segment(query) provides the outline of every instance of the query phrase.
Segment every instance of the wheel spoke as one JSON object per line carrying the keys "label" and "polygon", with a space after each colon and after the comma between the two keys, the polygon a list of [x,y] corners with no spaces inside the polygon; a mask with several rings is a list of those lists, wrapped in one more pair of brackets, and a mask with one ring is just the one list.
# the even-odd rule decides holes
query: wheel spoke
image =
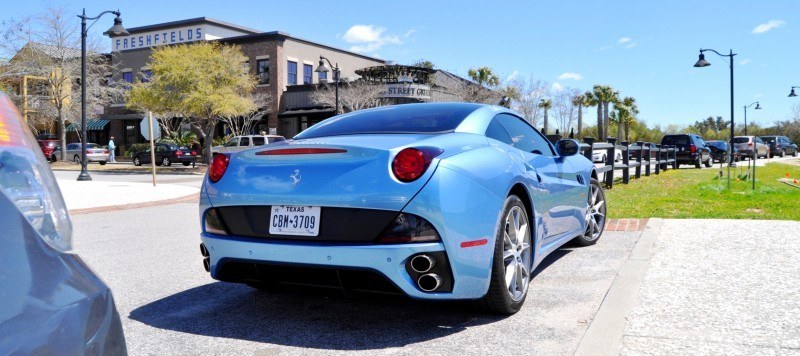
{"label": "wheel spoke", "polygon": [[603,206],[605,202],[601,200],[602,201],[597,202],[593,207],[593,208],[595,211],[599,211],[602,206]]}
{"label": "wheel spoke", "polygon": [[505,261],[509,259],[509,257],[513,258],[514,256],[513,251],[509,249],[505,249],[503,255],[503,260]]}
{"label": "wheel spoke", "polygon": [[505,278],[507,287],[509,291],[513,293],[516,288],[516,261],[512,259],[512,262],[506,267],[505,274]]}

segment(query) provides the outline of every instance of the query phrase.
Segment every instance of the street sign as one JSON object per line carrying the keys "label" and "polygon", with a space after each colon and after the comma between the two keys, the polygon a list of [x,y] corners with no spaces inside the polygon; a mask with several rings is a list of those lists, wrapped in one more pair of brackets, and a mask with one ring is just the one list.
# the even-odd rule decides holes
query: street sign
{"label": "street sign", "polygon": [[[149,130],[148,123],[146,115],[142,120],[140,124],[140,130],[141,134],[145,139],[150,140]],[[153,125],[154,140],[158,140],[161,136],[159,124],[155,116],[152,117]]]}

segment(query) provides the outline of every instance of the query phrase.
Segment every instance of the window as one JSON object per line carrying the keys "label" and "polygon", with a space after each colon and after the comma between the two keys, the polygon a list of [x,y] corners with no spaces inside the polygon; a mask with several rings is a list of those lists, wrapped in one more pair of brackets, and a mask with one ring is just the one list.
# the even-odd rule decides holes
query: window
{"label": "window", "polygon": [[503,127],[495,117],[491,122],[487,128],[485,135],[488,137],[513,146],[513,142],[507,131]]}
{"label": "window", "polygon": [[318,72],[318,78],[320,82],[325,81],[327,81],[327,72]]}
{"label": "window", "polygon": [[124,82],[129,83],[133,83],[133,72],[123,72],[122,74],[122,78]]}
{"label": "window", "polygon": [[256,61],[257,70],[258,78],[258,85],[265,85],[269,84],[269,59],[261,59]]}
{"label": "window", "polygon": [[152,71],[150,70],[143,70],[142,73],[142,82],[149,82],[151,78],[152,74]]}
{"label": "window", "polygon": [[265,144],[265,138],[262,136],[256,136],[252,137],[253,146],[261,146]]}
{"label": "window", "polygon": [[287,61],[287,85],[296,85],[297,83],[297,62],[289,61]]}
{"label": "window", "polygon": [[240,146],[248,146],[250,145],[250,141],[249,137],[241,137],[240,142]]}
{"label": "window", "polygon": [[238,146],[239,140],[239,138],[238,137],[234,137],[225,144],[225,147],[233,147]]}
{"label": "window", "polygon": [[313,80],[313,70],[312,65],[308,64],[304,64],[303,67],[303,84],[312,84]]}
{"label": "window", "polygon": [[494,118],[499,121],[509,134],[515,147],[523,151],[550,156],[555,156],[547,139],[521,118],[508,114],[499,114]]}

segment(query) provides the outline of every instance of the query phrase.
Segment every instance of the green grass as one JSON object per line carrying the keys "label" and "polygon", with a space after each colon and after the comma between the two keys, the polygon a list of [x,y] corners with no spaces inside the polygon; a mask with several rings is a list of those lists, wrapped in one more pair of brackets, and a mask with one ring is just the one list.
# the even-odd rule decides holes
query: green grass
{"label": "green grass", "polygon": [[[791,179],[800,180],[800,166],[772,163],[756,169],[756,189],[752,191],[752,182],[744,176],[747,167],[747,163],[739,163],[740,167],[731,168],[731,189],[727,190],[727,167],[722,169],[723,177],[719,179],[719,169],[687,169],[671,170],[639,179],[632,179],[628,186],[617,181],[612,189],[606,190],[609,218],[714,218],[737,219],[782,220],[800,220],[800,190],[779,181],[788,173]],[[743,179],[736,181],[737,176]]]}

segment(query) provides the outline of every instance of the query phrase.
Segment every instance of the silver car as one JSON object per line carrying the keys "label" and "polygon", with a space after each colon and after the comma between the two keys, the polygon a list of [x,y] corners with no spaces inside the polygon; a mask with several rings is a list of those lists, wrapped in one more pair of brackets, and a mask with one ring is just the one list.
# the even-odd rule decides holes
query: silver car
{"label": "silver car", "polygon": [[733,142],[738,149],[742,158],[748,157],[752,160],[756,154],[753,152],[757,152],[757,158],[767,158],[770,153],[770,148],[762,139],[756,136],[734,136]]}
{"label": "silver car", "polygon": [[[87,162],[97,162],[101,165],[105,165],[109,157],[109,150],[95,143],[87,143]],[[81,163],[81,143],[71,143],[67,145],[65,160],[71,160],[77,163]]]}
{"label": "silver car", "polygon": [[227,142],[224,145],[212,147],[212,153],[223,153],[236,152],[257,146],[261,146],[275,142],[283,141],[286,139],[282,136],[276,135],[247,135],[243,136],[236,136],[232,138]]}
{"label": "silver car", "polygon": [[7,96],[0,91],[0,220],[2,224],[0,235],[0,355],[125,355],[127,351],[121,322],[111,291],[92,271],[81,258],[72,251],[72,226],[64,201],[51,170],[41,150],[32,148],[38,147],[30,131]]}

